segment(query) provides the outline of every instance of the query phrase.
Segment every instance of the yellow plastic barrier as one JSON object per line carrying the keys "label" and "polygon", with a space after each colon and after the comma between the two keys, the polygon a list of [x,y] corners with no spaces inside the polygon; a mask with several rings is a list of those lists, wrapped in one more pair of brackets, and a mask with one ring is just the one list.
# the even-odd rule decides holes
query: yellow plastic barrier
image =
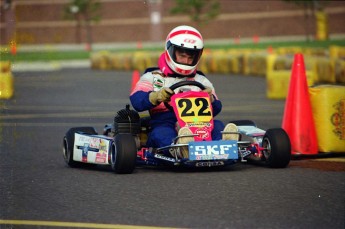
{"label": "yellow plastic barrier", "polygon": [[315,63],[316,69],[315,67],[316,75],[316,81],[320,83],[335,83],[336,81],[334,71],[334,62],[332,61],[328,58],[317,58],[315,59]]}
{"label": "yellow plastic barrier", "polygon": [[145,71],[146,68],[149,67],[147,63],[146,55],[145,52],[135,52],[133,56],[133,68],[139,70],[141,72]]}
{"label": "yellow plastic barrier", "polygon": [[14,79],[11,70],[11,63],[8,61],[0,61],[0,99],[11,99],[14,93]]}
{"label": "yellow plastic barrier", "polygon": [[98,51],[100,52],[92,53],[90,57],[91,64],[91,68],[94,69],[106,70],[110,69],[110,52],[106,51]]}
{"label": "yellow plastic barrier", "polygon": [[[274,55],[268,55],[266,61],[267,70],[266,75],[266,94],[267,98],[272,99],[285,99],[287,95],[290,81],[291,74],[291,70],[276,70],[279,69],[289,69],[286,65],[290,65],[290,58],[284,58]],[[314,78],[315,78],[313,70],[306,70],[307,82],[308,86],[312,86],[314,83]],[[277,63],[281,64],[278,68]]]}
{"label": "yellow plastic barrier", "polygon": [[111,68],[109,69],[120,70],[122,68],[121,57],[123,55],[121,55],[117,53],[111,53],[109,56],[109,63],[108,65],[104,65],[104,69],[108,69]]}
{"label": "yellow plastic barrier", "polygon": [[[212,50],[206,49],[197,68],[206,74],[213,73],[250,75],[255,76],[266,76],[268,79],[268,98],[285,98],[286,78],[290,77],[288,72],[292,70],[293,58],[292,52],[304,52],[305,66],[307,73],[309,87],[315,83],[326,83],[345,84],[345,61],[340,57],[345,56],[345,48],[334,46],[329,49],[330,57],[326,57],[327,49],[315,48],[303,48],[297,47],[279,48],[277,52],[272,52],[268,53],[261,50],[241,49],[217,50]],[[144,51],[112,53],[104,51],[91,54],[91,65],[93,69],[97,69],[106,70],[110,69],[119,70],[135,70],[144,71],[147,67],[157,66],[159,57],[162,52],[152,52]]]}
{"label": "yellow plastic barrier", "polygon": [[281,70],[279,71],[273,71],[267,72],[266,79],[266,94],[267,98],[272,99],[285,99],[287,95],[291,71],[285,70]]}
{"label": "yellow plastic barrier", "polygon": [[11,71],[11,65],[10,61],[0,61],[0,72],[2,73],[6,73]]}
{"label": "yellow plastic barrier", "polygon": [[317,40],[327,40],[329,36],[328,35],[328,18],[326,13],[322,10],[317,10],[315,13],[317,23],[316,24],[316,36]]}
{"label": "yellow plastic barrier", "polygon": [[261,76],[265,76],[265,75],[267,71],[267,54],[265,53],[252,53],[248,55],[247,64],[248,64],[247,69],[247,73],[248,75]]}
{"label": "yellow plastic barrier", "polygon": [[198,65],[198,69],[204,73],[204,74],[208,74],[209,72],[207,64],[207,61],[209,54],[204,55],[202,56]]}
{"label": "yellow plastic barrier", "polygon": [[334,66],[334,71],[336,83],[345,84],[345,60],[344,60],[339,59],[335,61]]}
{"label": "yellow plastic barrier", "polygon": [[331,58],[340,58],[344,59],[345,57],[345,47],[337,46],[330,46],[329,50],[329,54]]}
{"label": "yellow plastic barrier", "polygon": [[[285,99],[287,95],[290,81],[291,74],[291,70],[281,70],[277,71],[273,71],[267,72],[266,79],[266,94],[267,98],[272,99]],[[307,81],[308,86],[312,86],[314,82],[313,79],[313,72],[311,71],[306,71]]]}
{"label": "yellow plastic barrier", "polygon": [[12,98],[12,97],[14,93],[14,80],[13,76],[11,72],[8,72],[4,73],[0,73],[0,99],[8,99]]}
{"label": "yellow plastic barrier", "polygon": [[309,92],[312,106],[313,114],[317,135],[318,143],[318,147],[320,152],[345,152],[345,86],[333,85],[320,85],[320,86],[309,88]]}

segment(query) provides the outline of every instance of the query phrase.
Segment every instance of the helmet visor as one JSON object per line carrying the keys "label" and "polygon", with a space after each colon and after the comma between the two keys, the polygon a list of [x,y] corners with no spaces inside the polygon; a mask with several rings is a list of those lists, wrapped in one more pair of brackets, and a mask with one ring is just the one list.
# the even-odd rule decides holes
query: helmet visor
{"label": "helmet visor", "polygon": [[193,66],[197,65],[202,53],[202,49],[195,49],[178,46],[175,45],[169,42],[168,41],[167,49],[171,58],[172,58],[174,62],[180,64],[189,66]]}

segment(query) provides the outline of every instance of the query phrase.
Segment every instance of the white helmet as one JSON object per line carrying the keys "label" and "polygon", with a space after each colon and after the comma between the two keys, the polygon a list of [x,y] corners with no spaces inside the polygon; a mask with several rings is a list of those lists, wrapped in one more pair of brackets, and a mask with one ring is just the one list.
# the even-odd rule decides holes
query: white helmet
{"label": "white helmet", "polygon": [[[199,62],[203,49],[204,45],[203,43],[203,39],[199,31],[192,27],[183,25],[184,26],[179,26],[173,29],[168,35],[166,39],[165,54],[165,58],[166,62],[171,69],[176,73],[182,75],[190,75],[196,72],[196,68]],[[176,59],[175,51],[178,50],[188,54],[194,59],[191,64],[178,63]]]}

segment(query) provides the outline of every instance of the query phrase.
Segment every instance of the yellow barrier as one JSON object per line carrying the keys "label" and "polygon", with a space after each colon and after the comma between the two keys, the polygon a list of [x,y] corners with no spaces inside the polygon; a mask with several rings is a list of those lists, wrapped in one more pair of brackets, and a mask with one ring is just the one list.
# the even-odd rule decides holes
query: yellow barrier
{"label": "yellow barrier", "polygon": [[[206,74],[211,73],[252,75],[255,76],[266,76],[268,79],[268,88],[274,90],[268,92],[268,97],[284,97],[285,91],[283,90],[277,94],[276,90],[280,90],[285,84],[286,78],[290,75],[285,71],[291,71],[293,61],[293,57],[292,53],[300,52],[304,52],[305,67],[308,73],[308,83],[310,86],[316,83],[336,83],[345,84],[345,61],[341,57],[345,56],[345,48],[334,46],[329,49],[330,57],[325,57],[327,49],[315,48],[302,48],[298,47],[278,48],[275,54],[269,54],[260,50],[241,49],[237,50],[210,50],[206,49],[200,61],[198,69],[202,71]],[[105,70],[111,69],[118,70],[136,70],[143,71],[149,67],[157,66],[159,57],[162,52],[154,52],[142,51],[132,52],[110,53],[107,50],[91,54],[91,68]],[[274,78],[279,81],[274,85]]]}
{"label": "yellow barrier", "polygon": [[133,56],[133,67],[141,72],[143,72],[148,66],[147,61],[148,63],[147,57],[145,56],[147,56],[145,52],[135,52]]}
{"label": "yellow barrier", "polygon": [[99,51],[101,52],[92,53],[90,57],[91,64],[91,68],[94,69],[106,70],[110,69],[110,52],[106,51]]}
{"label": "yellow barrier", "polygon": [[[291,75],[291,71],[289,70],[280,70],[278,71],[273,71],[267,72],[266,79],[266,94],[267,98],[272,99],[285,99],[288,93],[288,91]],[[314,75],[312,71],[306,71],[307,81],[308,86],[312,86],[314,82],[313,79],[313,75]]]}
{"label": "yellow barrier", "polygon": [[[287,95],[290,81],[291,73],[291,66],[293,61],[291,57],[284,57],[273,54],[267,56],[266,61],[266,94],[267,98],[274,99],[285,99]],[[314,83],[314,72],[310,70],[306,70],[307,82],[308,86],[312,86]]]}
{"label": "yellow barrier", "polygon": [[0,76],[0,99],[9,99],[13,96],[14,92],[14,80],[13,76],[11,72],[11,67],[10,62],[6,61],[7,62],[1,61],[0,64],[0,71],[1,69]]}
{"label": "yellow barrier", "polygon": [[11,71],[11,63],[8,61],[0,61],[0,73],[6,73]]}
{"label": "yellow barrier", "polygon": [[323,57],[322,58],[318,57],[320,58],[314,58],[316,75],[316,79],[315,80],[319,83],[324,83],[322,84],[329,83],[336,83],[336,81],[334,71],[334,61],[331,60],[331,59]]}
{"label": "yellow barrier", "polygon": [[344,59],[345,57],[345,47],[335,46],[330,46],[329,50],[329,54],[331,58],[337,58]]}
{"label": "yellow barrier", "polygon": [[12,74],[9,73],[5,75],[1,74],[0,77],[0,99],[9,99],[13,97],[14,91],[13,86],[14,88],[14,82]]}
{"label": "yellow barrier", "polygon": [[317,134],[318,142],[318,147],[320,152],[345,152],[345,86],[333,85],[321,85],[317,87],[309,88],[309,92],[312,106],[314,120]]}
{"label": "yellow barrier", "polygon": [[285,99],[287,95],[289,83],[290,79],[291,71],[285,70],[281,70],[279,71],[271,71],[267,73],[266,80],[266,94],[267,98],[272,99]]}
{"label": "yellow barrier", "polygon": [[335,78],[336,82],[341,84],[345,84],[345,60],[337,59],[339,60],[333,61],[335,62],[334,65],[334,70]]}

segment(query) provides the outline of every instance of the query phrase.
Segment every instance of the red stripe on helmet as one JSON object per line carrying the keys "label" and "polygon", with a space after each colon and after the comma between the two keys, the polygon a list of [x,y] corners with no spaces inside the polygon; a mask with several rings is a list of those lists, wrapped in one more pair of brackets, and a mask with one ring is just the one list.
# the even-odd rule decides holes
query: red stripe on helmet
{"label": "red stripe on helmet", "polygon": [[202,39],[202,36],[197,32],[190,30],[179,30],[177,31],[172,33],[168,36],[168,40],[169,39],[181,34],[190,34],[196,36],[201,39]]}

